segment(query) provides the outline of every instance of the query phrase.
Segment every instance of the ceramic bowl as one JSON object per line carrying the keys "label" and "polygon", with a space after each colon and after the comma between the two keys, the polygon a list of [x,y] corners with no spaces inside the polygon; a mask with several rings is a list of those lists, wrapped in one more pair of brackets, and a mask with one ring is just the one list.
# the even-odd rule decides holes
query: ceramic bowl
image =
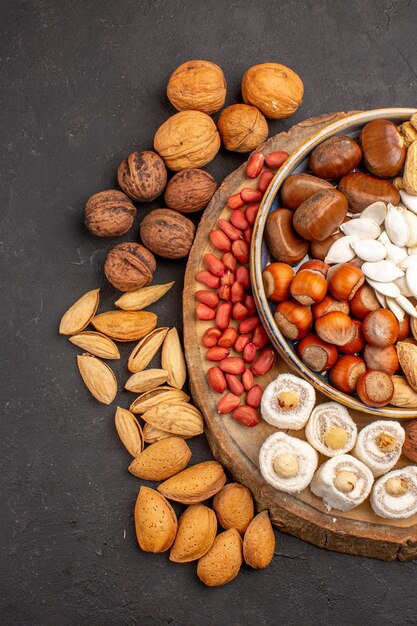
{"label": "ceramic bowl", "polygon": [[[266,220],[270,212],[279,206],[279,193],[281,185],[290,174],[308,172],[308,157],[313,148],[332,135],[343,134],[357,139],[363,126],[369,121],[377,119],[388,119],[398,124],[408,120],[417,110],[412,108],[386,108],[357,113],[331,124],[306,140],[289,158],[277,172],[264,196],[254,227],[251,251],[251,271],[253,290],[259,314],[273,345],[288,365],[298,374],[313,384],[315,388],[333,400],[353,409],[382,417],[408,418],[417,416],[417,409],[398,408],[388,405],[382,408],[370,407],[361,402],[357,396],[351,396],[337,390],[330,384],[328,374],[318,374],[310,370],[298,357],[293,343],[282,335],[274,321],[273,313],[276,306],[268,301],[263,285],[262,270],[273,260],[265,243],[264,234]],[[301,263],[309,259],[305,257]]]}

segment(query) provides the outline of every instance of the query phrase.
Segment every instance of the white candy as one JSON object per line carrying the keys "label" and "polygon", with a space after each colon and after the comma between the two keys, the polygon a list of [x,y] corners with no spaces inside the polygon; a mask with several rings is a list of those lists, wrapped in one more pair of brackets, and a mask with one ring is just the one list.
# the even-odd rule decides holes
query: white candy
{"label": "white candy", "polygon": [[[359,433],[355,447],[352,454],[368,466],[376,478],[390,470],[397,462],[400,456],[405,437],[405,433],[403,428],[398,422],[385,420],[379,420],[365,426]],[[385,434],[396,438],[396,442],[394,450],[388,452],[384,450],[384,446],[378,445],[379,438]]]}
{"label": "white candy", "polygon": [[[370,501],[374,512],[381,517],[388,519],[406,519],[417,513],[417,466],[409,466],[400,469],[391,471],[380,478],[375,484],[372,491]],[[387,481],[396,481],[401,480],[408,488],[405,494],[392,495],[387,488]]]}
{"label": "white candy", "polygon": [[[305,425],[314,407],[316,397],[314,388],[311,384],[297,376],[286,373],[281,374],[267,386],[262,397],[261,406],[261,412],[263,419],[274,426],[280,428],[298,430],[302,429]],[[279,406],[278,399],[278,394],[285,391],[296,392],[299,397],[299,404],[293,409],[284,409]]]}
{"label": "white candy", "polygon": [[[316,406],[313,411],[306,426],[305,433],[308,442],[319,452],[328,457],[332,457],[349,452],[355,444],[357,433],[357,428],[355,423],[350,416],[346,408],[336,402],[328,402]],[[338,428],[342,429],[349,435],[343,448],[335,449],[325,444],[326,434],[332,428]]]}

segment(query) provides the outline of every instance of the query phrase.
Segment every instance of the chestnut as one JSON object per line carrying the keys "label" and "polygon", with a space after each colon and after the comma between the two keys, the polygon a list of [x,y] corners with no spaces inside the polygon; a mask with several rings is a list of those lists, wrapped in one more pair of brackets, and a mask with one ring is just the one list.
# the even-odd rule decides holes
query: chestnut
{"label": "chestnut", "polygon": [[297,347],[297,351],[298,355],[305,365],[307,365],[312,371],[319,372],[326,371],[332,367],[338,358],[337,347],[322,340],[316,335],[309,335],[300,341]]}
{"label": "chestnut", "polygon": [[299,267],[299,271],[307,269],[317,272],[326,277],[327,273],[330,268],[331,267],[322,260],[316,259],[312,259],[305,262]]}
{"label": "chestnut", "polygon": [[281,302],[287,300],[290,296],[290,284],[294,277],[294,271],[288,264],[277,262],[271,264],[266,267],[262,274],[263,282],[266,295],[268,299],[274,302]]}
{"label": "chestnut", "polygon": [[347,314],[337,311],[335,311],[318,318],[315,324],[315,329],[317,334],[323,341],[340,346],[348,344],[355,339],[357,332],[357,328],[352,319]]}
{"label": "chestnut", "polygon": [[305,306],[294,300],[288,300],[281,303],[276,307],[274,318],[281,333],[287,338],[294,341],[304,338],[308,333],[312,326],[313,319],[310,307]]}
{"label": "chestnut", "polygon": [[356,326],[356,333],[352,341],[344,345],[339,347],[339,351],[343,354],[353,354],[361,352],[365,348],[366,342],[361,328],[362,324],[359,320],[352,320],[354,325]]}
{"label": "chestnut", "polygon": [[399,362],[396,350],[393,345],[382,347],[367,345],[364,352],[364,359],[368,369],[384,371],[392,376],[399,368]]}
{"label": "chestnut", "polygon": [[283,183],[280,190],[281,203],[287,208],[294,211],[306,200],[319,191],[326,189],[334,189],[333,185],[327,181],[311,175],[302,173],[304,174],[295,174],[288,177]]}
{"label": "chestnut", "polygon": [[326,294],[327,290],[327,283],[325,279],[321,274],[309,269],[305,269],[298,272],[291,282],[290,291],[292,297],[303,305],[311,305],[320,302]]}
{"label": "chestnut", "polygon": [[367,206],[381,200],[385,203],[391,203],[396,206],[400,203],[400,196],[399,192],[393,184],[386,180],[380,179],[361,172],[352,172],[343,177],[339,182],[338,187],[339,191],[346,197],[350,211],[354,213],[361,213]]}
{"label": "chestnut", "polygon": [[388,404],[394,395],[394,385],[391,376],[384,371],[376,370],[368,370],[360,376],[357,383],[356,391],[360,399],[363,403],[373,407],[382,407]]}
{"label": "chestnut", "polygon": [[341,231],[337,231],[322,241],[314,241],[310,242],[310,252],[311,256],[317,259],[323,260],[325,259],[330,248],[335,241],[344,236]]}
{"label": "chestnut", "polygon": [[355,294],[364,282],[365,278],[362,270],[352,263],[346,263],[331,267],[333,268],[328,273],[328,289],[332,296],[338,300],[352,300]]}
{"label": "chestnut", "polygon": [[374,120],[369,122],[363,127],[360,140],[362,146],[364,162],[367,168],[372,174],[381,178],[392,178],[398,175],[404,165],[406,154],[406,148],[402,137],[396,125],[388,120]]}
{"label": "chestnut", "polygon": [[349,304],[345,301],[341,301],[337,300],[328,294],[326,294],[322,301],[312,307],[312,313],[315,320],[322,316],[334,311],[339,311],[346,314],[349,314]]}
{"label": "chestnut", "polygon": [[318,192],[302,203],[294,213],[293,222],[294,227],[298,234],[308,241],[323,241],[333,234],[343,221],[348,210],[348,204],[344,195],[338,191],[333,189],[327,189]]}
{"label": "chestnut", "polygon": [[363,284],[356,292],[349,302],[350,310],[353,316],[362,321],[371,311],[379,309],[380,305],[376,297],[373,289],[367,284]]}
{"label": "chestnut", "polygon": [[362,157],[362,152],[357,142],[345,135],[337,135],[330,137],[314,148],[310,155],[309,162],[309,166],[312,172],[317,176],[323,179],[331,179],[340,178],[352,170],[357,167]]}
{"label": "chestnut", "polygon": [[365,362],[358,355],[346,355],[339,358],[331,369],[330,372],[330,381],[335,388],[345,393],[353,393],[356,389],[358,379],[366,370]]}
{"label": "chestnut", "polygon": [[363,321],[362,328],[365,339],[371,346],[385,347],[393,344],[398,340],[399,325],[397,319],[393,313],[389,310],[380,308],[378,310],[370,312]]}
{"label": "chestnut", "polygon": [[308,252],[308,242],[301,238],[294,229],[292,223],[293,215],[290,210],[281,208],[273,211],[269,214],[266,222],[265,233],[265,237],[267,245],[272,255],[276,260],[290,265],[294,265],[300,262]]}

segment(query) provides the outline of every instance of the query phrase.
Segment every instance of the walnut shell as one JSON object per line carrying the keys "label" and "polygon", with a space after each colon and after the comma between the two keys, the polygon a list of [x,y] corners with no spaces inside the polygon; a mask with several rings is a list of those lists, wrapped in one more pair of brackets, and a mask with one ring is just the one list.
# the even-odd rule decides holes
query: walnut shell
{"label": "walnut shell", "polygon": [[300,77],[291,69],[283,65],[275,63],[264,63],[253,66],[246,71],[243,77],[241,87],[242,95],[244,102],[258,107],[267,118],[276,119],[286,118],[293,114],[301,104],[304,91],[303,83]]}
{"label": "walnut shell", "polygon": [[239,152],[239,153],[250,152],[258,147],[268,138],[268,125],[266,119],[256,107],[245,104],[236,104],[228,107],[223,110],[219,118],[217,125],[220,135],[222,141],[227,150]]}
{"label": "walnut shell", "polygon": [[213,177],[206,171],[198,169],[186,169],[175,174],[168,184],[165,191],[165,203],[170,208],[183,213],[190,213],[198,211],[206,207],[217,188],[217,184]]}
{"label": "walnut shell", "polygon": [[132,199],[141,202],[149,202],[153,200],[161,194],[166,186],[167,178],[167,171],[164,162],[159,155],[152,151],[143,151],[141,152],[133,152],[119,165],[118,172],[118,182],[123,191]]}
{"label": "walnut shell", "polygon": [[417,463],[417,420],[412,420],[414,421],[409,422],[404,426],[405,432],[405,439],[402,450],[406,457],[415,463]]}
{"label": "walnut shell", "polygon": [[187,110],[198,110],[210,115],[216,112],[223,106],[226,96],[226,83],[224,75],[220,67],[211,62],[202,60],[193,60],[181,64],[172,74],[169,80],[167,88],[167,94],[168,98],[172,104],[178,111]]}
{"label": "walnut shell", "polygon": [[171,117],[159,127],[154,138],[154,148],[164,160],[169,169],[176,171],[188,168],[196,168],[204,166],[212,160],[220,148],[220,138],[215,123],[206,113],[190,110],[179,112]]}
{"label": "walnut shell", "polygon": [[107,190],[95,194],[87,201],[84,211],[84,220],[87,227],[92,234],[102,237],[116,237],[127,233],[132,226],[136,215],[136,209],[129,198],[123,193],[117,190]]}
{"label": "walnut shell", "polygon": [[117,289],[121,291],[126,292],[142,288],[151,282],[156,268],[156,261],[152,253],[143,246],[135,242],[124,242],[114,247],[108,254],[104,264],[104,272],[109,282]]}
{"label": "walnut shell", "polygon": [[182,258],[188,255],[195,235],[195,226],[190,220],[179,213],[169,209],[157,209],[150,212],[142,221],[140,225],[140,235],[143,243],[154,253],[162,257],[171,259]]}

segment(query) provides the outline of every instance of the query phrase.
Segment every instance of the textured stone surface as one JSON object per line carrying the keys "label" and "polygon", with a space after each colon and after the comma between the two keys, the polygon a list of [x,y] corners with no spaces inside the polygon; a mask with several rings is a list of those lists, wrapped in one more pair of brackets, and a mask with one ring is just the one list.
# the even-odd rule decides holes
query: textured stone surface
{"label": "textured stone surface", "polygon": [[[238,100],[240,75],[253,63],[274,60],[289,65],[303,77],[306,91],[303,105],[291,119],[269,124],[272,135],[307,117],[331,111],[394,105],[413,106],[417,100],[415,41],[416,4],[405,0],[380,0],[377,10],[371,0],[300,2],[193,0],[64,2],[60,0],[5,0],[1,3],[0,74],[1,85],[0,260],[2,335],[0,401],[1,411],[1,493],[0,614],[4,625],[39,626],[85,624],[101,626],[208,625],[333,624],[382,626],[415,624],[417,601],[414,592],[417,564],[379,562],[327,552],[277,533],[277,556],[268,570],[255,573],[244,567],[237,579],[224,589],[206,590],[195,576],[195,565],[172,565],[165,556],[140,553],[134,537],[133,508],[140,481],[126,472],[130,459],[114,433],[113,408],[98,405],[81,384],[75,361],[77,349],[56,333],[60,315],[80,294],[99,285],[107,308],[117,295],[102,277],[102,263],[109,249],[124,238],[103,240],[91,236],[82,224],[83,203],[94,193],[115,185],[117,166],[131,151],[151,148],[154,131],[174,111],[165,97],[165,84],[173,67],[190,58],[207,58],[222,66],[228,82],[227,105]],[[155,308],[163,326],[178,321],[184,262],[158,260],[156,282],[178,279],[176,285]],[[218,182],[243,161],[241,155],[221,153],[208,168]],[[208,447],[203,437],[190,441],[194,462],[209,459]],[[125,362],[131,346],[121,346],[122,360],[113,367],[121,380],[126,376]],[[137,237],[139,219],[151,208],[162,206],[158,201],[139,208],[132,237]],[[116,402],[127,407],[131,395],[121,391]]]}

